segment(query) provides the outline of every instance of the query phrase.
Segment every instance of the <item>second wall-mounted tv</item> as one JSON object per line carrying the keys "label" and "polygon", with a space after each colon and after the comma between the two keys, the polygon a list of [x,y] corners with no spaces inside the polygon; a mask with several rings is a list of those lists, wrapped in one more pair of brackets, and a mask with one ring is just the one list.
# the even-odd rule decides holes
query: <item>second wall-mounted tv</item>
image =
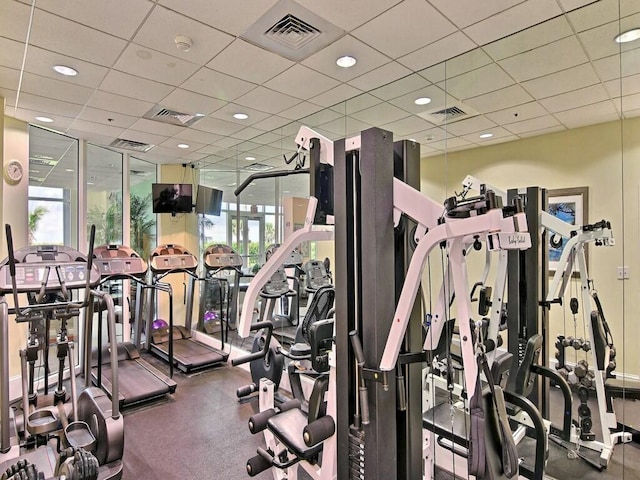
{"label": "second wall-mounted tv", "polygon": [[152,184],[153,209],[153,213],[169,213],[173,214],[182,213],[190,213],[193,207],[192,184]]}
{"label": "second wall-mounted tv", "polygon": [[199,185],[197,192],[197,197],[195,211],[197,213],[216,216],[220,216],[223,196],[223,191],[217,189]]}

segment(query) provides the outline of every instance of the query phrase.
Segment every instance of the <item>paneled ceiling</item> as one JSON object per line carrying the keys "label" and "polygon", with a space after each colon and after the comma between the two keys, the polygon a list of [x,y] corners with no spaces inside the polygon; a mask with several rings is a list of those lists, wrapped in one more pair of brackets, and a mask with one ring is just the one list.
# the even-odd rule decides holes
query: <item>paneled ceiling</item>
{"label": "paneled ceiling", "polygon": [[[105,146],[117,138],[156,145],[149,151],[135,156],[156,163],[194,163],[210,171],[229,171],[256,161],[281,166],[282,153],[293,151],[292,138],[302,122],[335,139],[377,125],[394,132],[395,138],[411,138],[421,143],[424,156],[500,142],[637,115],[640,110],[640,42],[620,45],[612,40],[617,33],[640,25],[640,3],[636,0],[358,0],[296,0],[295,7],[306,9],[342,31],[340,38],[297,63],[240,38],[262,15],[293,4],[293,0],[237,0],[233,2],[202,0],[66,0],[0,1],[0,94],[6,98],[6,114],[37,125],[36,115],[51,117],[49,128]],[[202,117],[189,127],[172,125],[142,118],[156,105]],[[443,126],[426,119],[425,112],[454,105],[478,114]],[[359,61],[349,70],[336,66],[336,58],[349,53]],[[76,77],[63,77],[51,68],[62,63],[79,71]],[[193,46],[186,52],[176,49],[175,36],[190,36]],[[419,96],[429,96],[433,102],[421,108],[413,102]],[[233,118],[238,111],[250,115],[245,121]],[[491,131],[493,137],[481,140],[479,133]],[[219,179],[226,186],[238,179]]]}

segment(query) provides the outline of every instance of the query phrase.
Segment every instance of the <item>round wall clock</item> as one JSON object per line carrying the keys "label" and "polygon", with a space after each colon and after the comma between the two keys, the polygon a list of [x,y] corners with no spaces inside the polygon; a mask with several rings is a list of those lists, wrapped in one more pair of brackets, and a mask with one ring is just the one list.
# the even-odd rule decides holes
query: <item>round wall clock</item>
{"label": "round wall clock", "polygon": [[4,172],[5,180],[10,184],[18,184],[22,180],[23,176],[23,167],[21,163],[17,160],[12,160],[4,166]]}

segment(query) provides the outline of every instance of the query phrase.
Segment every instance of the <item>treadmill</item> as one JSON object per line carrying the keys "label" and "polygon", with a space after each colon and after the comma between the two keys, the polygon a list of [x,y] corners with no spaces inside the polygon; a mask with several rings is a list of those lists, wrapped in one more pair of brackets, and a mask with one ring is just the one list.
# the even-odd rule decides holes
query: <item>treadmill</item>
{"label": "treadmill", "polygon": [[[130,342],[119,342],[117,346],[119,381],[119,403],[123,407],[158,398],[175,392],[177,383],[142,359],[136,346]],[[146,262],[130,247],[116,245],[103,245],[94,249],[94,264],[98,267],[101,276],[100,285],[104,286],[115,280],[132,280],[137,286],[137,298],[141,299],[143,290],[148,288],[144,279],[148,269]],[[94,308],[98,313],[98,346],[92,349],[92,337],[93,319],[87,317],[85,331],[85,372],[92,372],[85,376],[85,383],[89,385],[89,378],[110,396],[112,389],[109,379],[111,375],[111,362],[109,358],[108,346],[102,346],[102,332],[101,328],[103,308],[99,304]]]}
{"label": "treadmill", "polygon": [[[228,331],[236,327],[239,294],[240,288],[241,269],[243,265],[243,258],[228,245],[222,244],[215,244],[208,247],[203,254],[203,259],[205,271],[200,299],[198,323],[198,330],[211,334],[220,332],[223,346],[228,340]],[[208,322],[205,317],[207,312],[215,306],[215,298],[211,298],[216,292],[217,286],[219,294],[219,322]],[[233,280],[229,281],[228,272],[232,272]]]}
{"label": "treadmill", "polygon": [[151,295],[147,298],[150,304],[147,312],[145,348],[169,362],[171,341],[173,341],[173,358],[178,368],[185,373],[218,365],[227,361],[229,353],[206,345],[191,338],[191,331],[194,297],[194,287],[196,281],[203,281],[197,274],[198,263],[197,258],[183,247],[175,244],[165,244],[157,247],[151,254],[149,263],[152,274],[152,285],[165,285],[161,281],[169,275],[177,273],[187,274],[188,278],[185,302],[186,310],[184,326],[176,325],[152,330],[152,324],[155,311],[155,295]]}

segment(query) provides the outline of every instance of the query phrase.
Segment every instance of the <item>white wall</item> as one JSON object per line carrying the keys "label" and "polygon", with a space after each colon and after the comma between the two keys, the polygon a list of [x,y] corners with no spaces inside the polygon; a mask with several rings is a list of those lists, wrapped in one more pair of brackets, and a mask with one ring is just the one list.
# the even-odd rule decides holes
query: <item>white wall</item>
{"label": "white wall", "polygon": [[[640,324],[636,320],[639,311],[634,298],[640,292],[639,221],[640,184],[640,118],[623,122],[613,122],[566,131],[434,157],[423,158],[421,164],[421,190],[431,198],[443,200],[461,189],[461,181],[468,173],[503,189],[538,185],[550,189],[583,186],[589,186],[589,222],[605,219],[611,221],[617,245],[611,248],[589,247],[590,275],[594,280],[619,351],[627,341],[626,355],[619,355],[618,370],[633,375],[640,375],[640,356],[635,352],[633,343],[640,333]],[[550,325],[552,338],[561,333],[566,325],[569,334],[574,335],[573,319],[569,310],[557,306],[552,309]],[[624,281],[617,280],[616,266],[630,265],[631,279]],[[577,335],[585,337],[582,322],[578,321]],[[470,282],[476,281],[471,274]]]}

